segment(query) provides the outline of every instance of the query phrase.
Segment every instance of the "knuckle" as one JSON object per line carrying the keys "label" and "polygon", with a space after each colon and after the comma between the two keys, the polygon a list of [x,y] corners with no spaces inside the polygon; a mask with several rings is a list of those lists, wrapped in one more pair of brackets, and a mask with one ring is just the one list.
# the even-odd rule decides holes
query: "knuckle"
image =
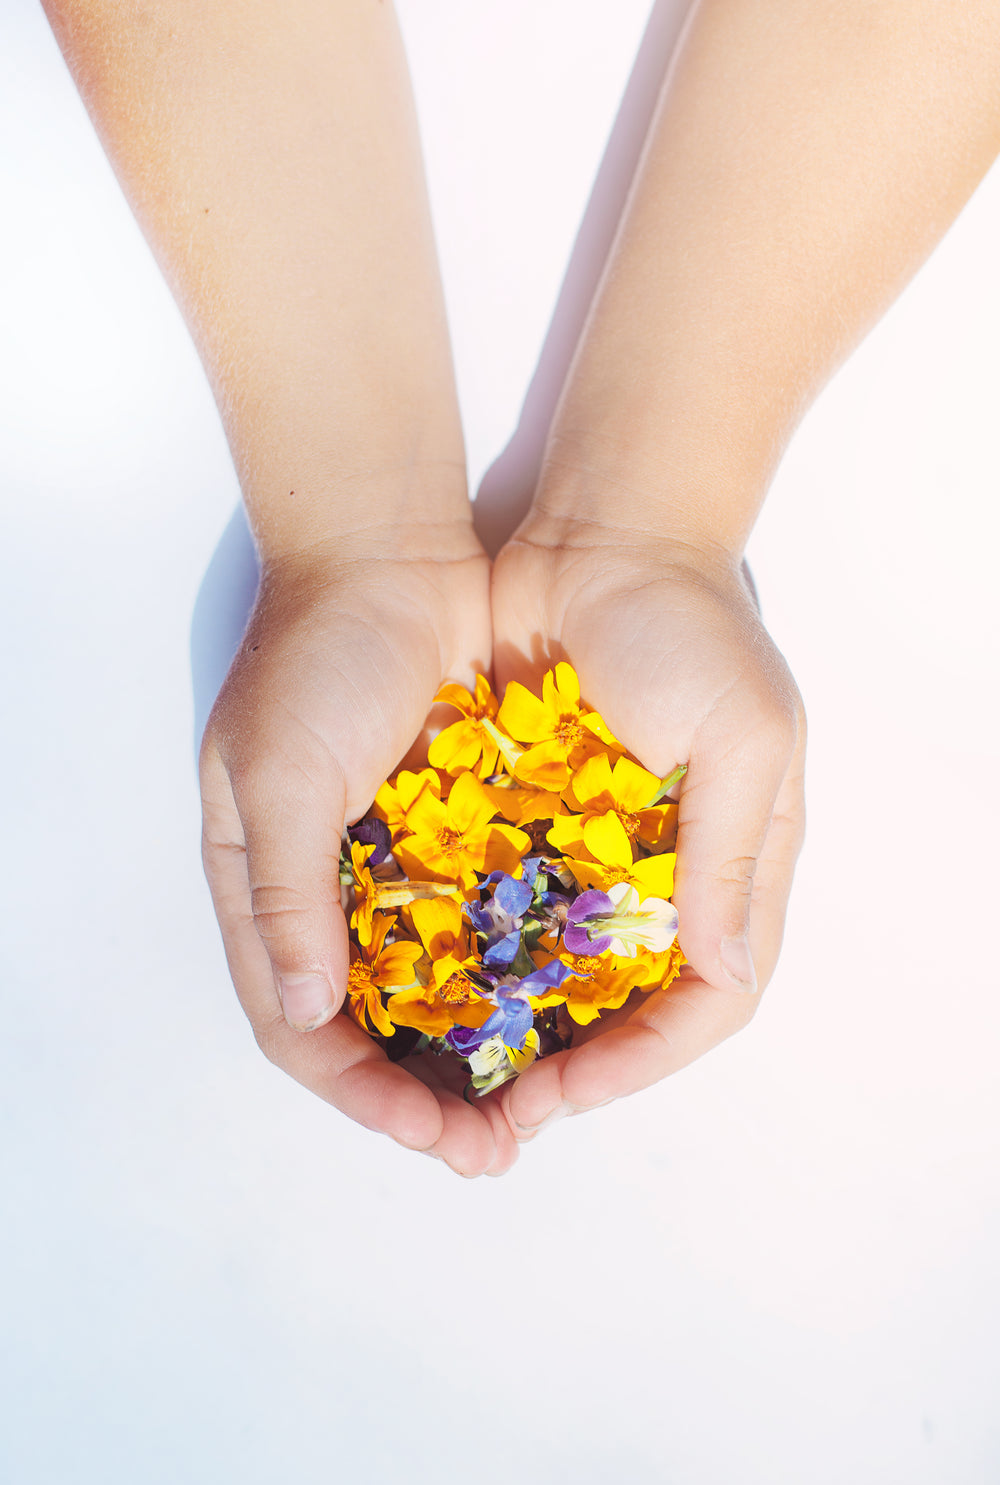
{"label": "knuckle", "polygon": [[261,884],[251,888],[251,910],[256,931],[266,947],[288,949],[307,941],[314,930],[316,919],[316,903],[305,894],[287,886]]}
{"label": "knuckle", "polygon": [[258,1047],[268,1061],[275,1066],[282,1066],[282,1048],[286,1024],[282,1016],[277,1016],[262,1023],[252,1025],[253,1034]]}
{"label": "knuckle", "polygon": [[716,868],[714,873],[716,880],[735,890],[749,899],[752,893],[757,866],[757,858],[753,856],[742,856],[725,861]]}

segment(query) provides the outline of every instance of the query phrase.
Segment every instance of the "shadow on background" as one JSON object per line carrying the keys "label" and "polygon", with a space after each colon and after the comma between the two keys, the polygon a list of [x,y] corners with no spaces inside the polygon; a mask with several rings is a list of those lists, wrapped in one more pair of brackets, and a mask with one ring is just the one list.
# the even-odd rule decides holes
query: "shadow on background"
{"label": "shadow on background", "polygon": [[691,8],[691,0],[658,0],[652,10],[578,232],[536,369],[523,404],[518,426],[507,445],[485,474],[476,497],[475,522],[479,538],[492,558],[526,515],[533,495],[549,429],[563,385],[611,247],[667,68]]}
{"label": "shadow on background", "polygon": [[256,595],[259,571],[254,544],[242,505],[238,505],[218,542],[200,586],[193,610],[190,643],[192,684],[194,705],[194,746],[197,755],[210,711],[242,637]]}
{"label": "shadow on background", "polygon": [[[508,444],[484,476],[475,504],[475,526],[487,551],[493,556],[524,516],[533,493],[552,416],[612,242],[666,70],[691,6],[691,0],[657,0],[653,7],[582,220],[536,370],[524,401],[518,425]],[[211,709],[244,631],[256,593],[259,566],[242,506],[236,508],[215,550],[200,587],[193,611],[190,643],[196,751]]]}

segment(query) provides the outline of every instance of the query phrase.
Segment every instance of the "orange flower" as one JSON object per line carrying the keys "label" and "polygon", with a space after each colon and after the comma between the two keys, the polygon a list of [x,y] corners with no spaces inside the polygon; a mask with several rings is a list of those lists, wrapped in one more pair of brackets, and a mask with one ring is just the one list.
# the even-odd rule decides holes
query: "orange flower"
{"label": "orange flower", "polygon": [[513,875],[519,870],[521,859],[530,847],[530,838],[523,832],[509,825],[492,823],[496,809],[473,773],[463,773],[457,779],[446,802],[436,798],[430,790],[424,790],[416,798],[407,813],[407,823],[413,833],[394,847],[397,858],[411,877],[454,882],[466,891],[476,885],[476,874],[498,869]]}
{"label": "orange flower", "polygon": [[351,846],[351,868],[356,901],[349,921],[361,945],[368,945],[372,940],[374,915],[410,903],[417,899],[457,893],[458,888],[453,885],[402,880],[376,881],[366,864],[374,846],[353,842]]}
{"label": "orange flower", "polygon": [[481,996],[465,971],[478,969],[481,965],[468,924],[455,898],[414,901],[403,915],[418,934],[429,963],[426,967],[418,965],[418,974],[428,982],[405,990],[389,999],[388,1014],[396,1024],[410,1026],[434,1036],[442,1036],[456,1024],[473,1027],[482,1025],[495,1008],[490,1001]]}
{"label": "orange flower", "polygon": [[609,955],[574,955],[565,951],[558,956],[570,969],[571,973],[562,984],[567,1012],[578,1025],[586,1025],[596,1019],[601,1011],[621,1008],[642,978],[645,968],[633,958],[620,962]]}
{"label": "orange flower", "polygon": [[375,1029],[385,1036],[393,1035],[393,1024],[381,999],[382,989],[411,985],[414,978],[413,965],[423,952],[418,944],[398,942],[385,946],[385,940],[393,921],[387,914],[379,913],[375,915],[371,941],[367,948],[360,949],[351,943],[347,991],[351,1012],[358,1023],[365,1030]]}
{"label": "orange flower", "polygon": [[558,791],[565,787],[573,773],[589,758],[608,749],[616,753],[625,751],[598,713],[581,708],[579,681],[573,668],[567,662],[561,662],[543,678],[541,700],[517,682],[509,682],[498,715],[499,726],[527,747],[514,764],[514,772],[520,782],[540,788]]}

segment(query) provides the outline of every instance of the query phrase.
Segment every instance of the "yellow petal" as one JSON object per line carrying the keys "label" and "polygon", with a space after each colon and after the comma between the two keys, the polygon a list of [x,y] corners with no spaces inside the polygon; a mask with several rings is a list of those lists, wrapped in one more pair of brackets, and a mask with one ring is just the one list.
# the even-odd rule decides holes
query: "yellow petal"
{"label": "yellow petal", "polygon": [[[578,677],[574,669],[568,662],[562,661],[557,664],[552,673],[555,685],[561,697],[569,700],[575,705],[579,703],[580,697],[580,687]],[[545,691],[543,682],[543,697]]]}
{"label": "yellow petal", "polygon": [[631,867],[633,858],[631,843],[619,817],[613,810],[603,815],[592,817],[584,824],[584,838],[587,849],[596,859],[609,866]]}
{"label": "yellow petal", "polygon": [[547,833],[547,840],[563,855],[577,856],[584,845],[583,816],[568,814],[554,817],[551,827]]}
{"label": "yellow petal", "polygon": [[447,808],[449,817],[448,825],[463,835],[471,834],[488,823],[496,813],[495,807],[487,795],[481,782],[471,773],[463,773],[457,779],[449,797]]}
{"label": "yellow petal", "polygon": [[414,982],[414,962],[422,956],[422,945],[402,942],[396,942],[383,949],[374,967],[377,980],[380,986],[408,986]]}
{"label": "yellow petal", "polygon": [[608,804],[613,797],[612,790],[612,772],[607,753],[598,753],[588,759],[575,773],[572,780],[572,791],[582,807],[604,795],[608,795]]}
{"label": "yellow petal", "polygon": [[676,853],[665,853],[657,856],[652,856],[636,862],[632,870],[632,879],[639,893],[640,899],[651,896],[669,899],[673,891]]}
{"label": "yellow petal", "polygon": [[428,991],[421,986],[396,993],[390,997],[387,1004],[387,1013],[396,1026],[410,1027],[433,1037],[443,1036],[450,1030],[454,1022],[447,1009],[438,1002],[427,999]]}
{"label": "yellow petal", "polygon": [[473,697],[466,687],[454,682],[445,682],[439,689],[434,699],[434,704],[452,705],[465,716],[471,715],[475,709],[475,703]]}
{"label": "yellow petal", "polygon": [[450,952],[462,930],[462,913],[460,904],[455,897],[441,897],[415,901],[410,905],[409,913],[415,929],[431,958],[438,959]]}
{"label": "yellow petal", "polygon": [[511,737],[522,742],[536,742],[551,735],[554,719],[553,710],[518,682],[510,681],[507,686],[497,719],[498,725],[509,733]]}
{"label": "yellow petal", "polygon": [[630,812],[640,810],[654,794],[659,784],[659,778],[628,758],[624,756],[618,759],[611,774],[614,796],[621,808]]}

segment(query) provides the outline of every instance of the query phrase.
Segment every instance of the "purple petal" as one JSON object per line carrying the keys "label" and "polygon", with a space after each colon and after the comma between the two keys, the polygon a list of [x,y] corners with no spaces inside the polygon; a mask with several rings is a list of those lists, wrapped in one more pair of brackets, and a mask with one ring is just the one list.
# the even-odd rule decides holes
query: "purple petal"
{"label": "purple petal", "polygon": [[588,889],[578,895],[571,905],[568,912],[568,921],[574,925],[592,917],[611,917],[614,912],[614,906],[608,894],[595,889]]}
{"label": "purple petal", "polygon": [[506,874],[501,874],[501,880],[494,890],[494,899],[504,913],[511,918],[521,918],[532,900],[532,889],[526,882],[518,881]]}
{"label": "purple petal", "polygon": [[368,816],[347,828],[348,840],[365,845],[375,845],[367,863],[368,867],[378,866],[392,860],[391,843],[391,834],[385,822],[375,816]]}
{"label": "purple petal", "polygon": [[500,993],[503,999],[502,1009],[505,1019],[502,1033],[504,1044],[517,1050],[522,1050],[528,1032],[533,1025],[533,1012],[527,1002],[518,998],[509,998]]}
{"label": "purple petal", "polygon": [[606,935],[591,940],[588,929],[584,926],[569,924],[564,928],[563,939],[564,947],[573,954],[583,956],[603,953],[611,946],[611,937]]}
{"label": "purple petal", "polygon": [[500,1032],[505,1023],[505,1013],[498,1009],[481,1027],[475,1028],[455,1026],[446,1034],[445,1041],[455,1050],[465,1056],[476,1050],[485,1041]]}
{"label": "purple petal", "polygon": [[520,983],[520,989],[532,995],[543,995],[547,989],[558,987],[570,972],[569,968],[558,960],[554,960],[545,967],[534,971],[522,979]]}
{"label": "purple petal", "polygon": [[520,943],[521,935],[519,930],[514,930],[498,941],[490,945],[483,954],[483,963],[491,968],[506,967],[512,963],[517,954]]}

